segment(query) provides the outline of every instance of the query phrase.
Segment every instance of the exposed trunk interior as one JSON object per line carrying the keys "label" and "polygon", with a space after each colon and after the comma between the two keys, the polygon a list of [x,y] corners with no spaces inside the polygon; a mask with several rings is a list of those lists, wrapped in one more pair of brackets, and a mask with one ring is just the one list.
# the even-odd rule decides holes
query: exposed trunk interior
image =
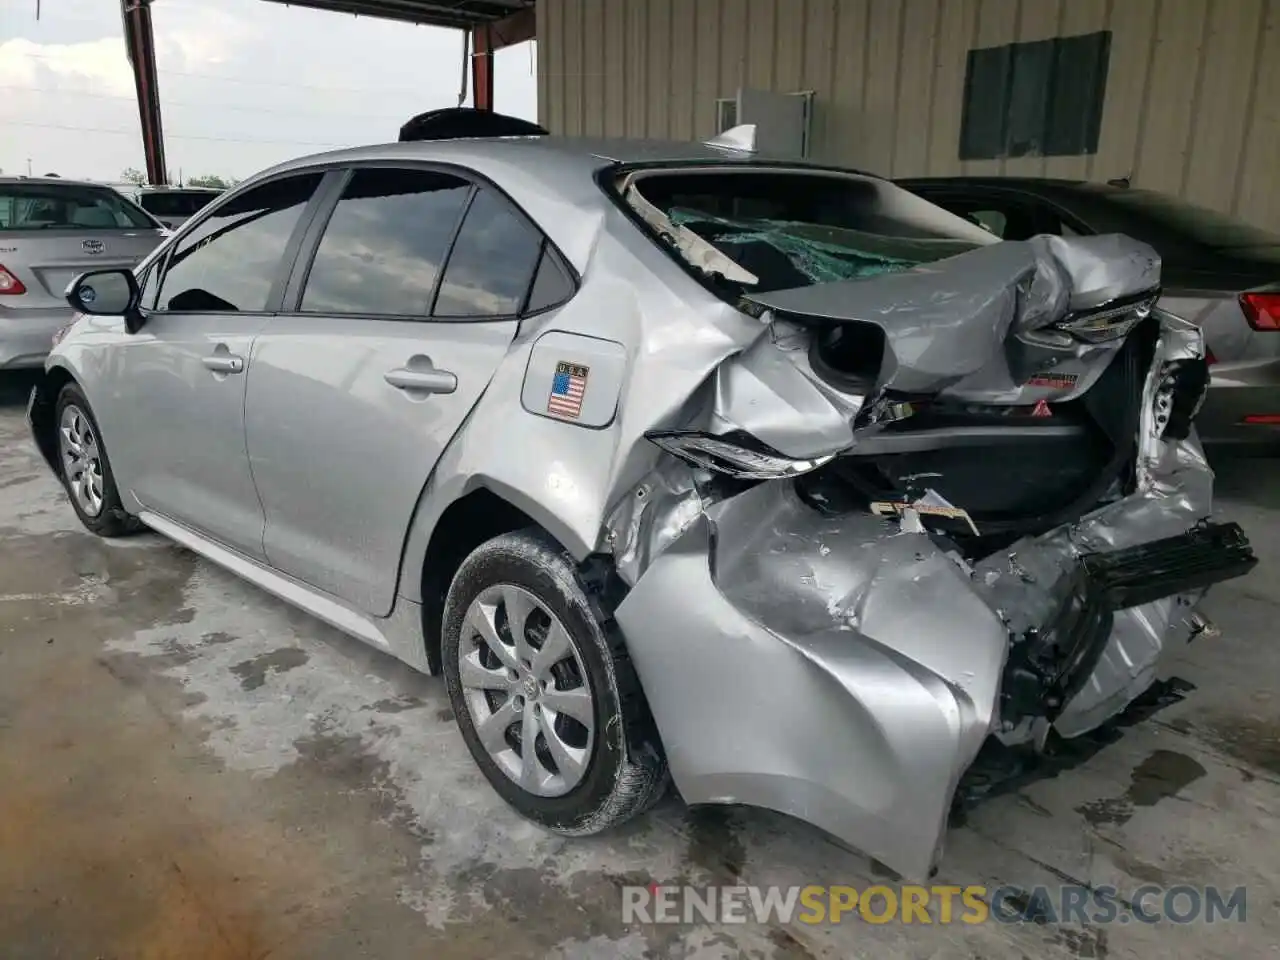
{"label": "exposed trunk interior", "polygon": [[[876,432],[867,431],[850,452],[797,481],[802,494],[822,510],[868,509],[876,501],[913,501],[930,490],[968,513],[979,533],[976,537],[962,524],[948,531],[966,551],[980,557],[1021,536],[1043,532],[1091,510],[1117,483],[1122,494],[1131,488],[1144,380],[1150,365],[1158,328],[1149,320],[1133,332],[1094,386],[1079,399],[1055,404],[1049,416],[1027,406],[963,404],[936,398],[902,398],[912,404],[912,415],[887,423]],[[817,371],[842,388],[875,380],[876,372],[866,358],[875,356],[874,345],[876,329],[859,323],[843,326],[865,328],[844,336],[821,335],[814,342],[826,344]]]}

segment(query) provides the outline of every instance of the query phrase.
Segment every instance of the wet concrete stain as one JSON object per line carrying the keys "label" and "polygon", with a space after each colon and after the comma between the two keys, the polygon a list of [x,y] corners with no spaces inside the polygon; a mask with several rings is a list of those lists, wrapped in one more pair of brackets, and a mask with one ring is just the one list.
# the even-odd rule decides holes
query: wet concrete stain
{"label": "wet concrete stain", "polygon": [[973,808],[995,797],[1021,791],[1030,784],[1055,778],[1084,764],[1123,736],[1126,729],[1146,721],[1162,710],[1181,701],[1197,687],[1192,683],[1177,676],[1164,680],[1157,680],[1121,713],[1093,731],[1067,740],[1051,732],[1044,754],[1038,754],[1026,747],[1006,747],[997,740],[989,739],[962,778],[954,797],[949,819],[949,827],[964,827]]}
{"label": "wet concrete stain", "polygon": [[368,709],[374,712],[391,715],[420,708],[425,706],[425,701],[415,696],[401,696],[397,697],[380,699],[369,705]]}
{"label": "wet concrete stain", "polygon": [[685,858],[688,863],[708,871],[719,882],[721,877],[734,882],[740,877],[746,858],[745,847],[736,835],[735,811],[728,807],[709,805],[691,808],[687,811],[688,843]]}
{"label": "wet concrete stain", "polygon": [[1214,744],[1234,758],[1276,776],[1280,776],[1280,731],[1275,724],[1253,719],[1234,719],[1215,721],[1200,728]]}
{"label": "wet concrete stain", "polygon": [[1136,808],[1153,806],[1162,800],[1176,796],[1187,786],[1206,775],[1207,771],[1201,764],[1189,756],[1175,751],[1156,750],[1133,770],[1130,786],[1121,797],[1100,799],[1082,804],[1075,809],[1093,826],[1125,824],[1132,818]]}
{"label": "wet concrete stain", "polygon": [[455,721],[456,717],[454,711],[449,708],[444,708],[436,711],[436,719],[445,723],[451,723]]}
{"label": "wet concrete stain", "polygon": [[265,684],[268,673],[281,673],[301,666],[307,663],[308,655],[303,649],[296,647],[284,647],[258,656],[234,665],[230,668],[231,672],[240,679],[242,688],[247,691],[260,688]]}
{"label": "wet concrete stain", "polygon": [[[219,631],[204,633],[201,638],[200,646],[215,646],[233,642],[237,640],[237,637],[228,633]],[[189,620],[182,622],[191,622]]]}
{"label": "wet concrete stain", "polygon": [[1071,955],[1082,960],[1107,960],[1109,953],[1107,934],[1105,929],[1098,927],[1087,927],[1077,930],[1062,928],[1057,931],[1050,942],[1063,948]]}

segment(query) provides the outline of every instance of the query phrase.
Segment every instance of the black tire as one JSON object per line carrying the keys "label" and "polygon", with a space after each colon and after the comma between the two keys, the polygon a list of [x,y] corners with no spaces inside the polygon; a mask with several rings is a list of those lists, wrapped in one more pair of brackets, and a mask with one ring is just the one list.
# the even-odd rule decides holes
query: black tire
{"label": "black tire", "polygon": [[[91,408],[79,385],[73,382],[65,385],[59,393],[55,407],[54,420],[55,439],[54,446],[58,459],[58,473],[74,509],[83,525],[92,532],[105,538],[119,537],[134,533],[141,529],[141,523],[124,509],[116,484],[105,445]],[[86,512],[78,501],[67,478],[58,437],[65,411],[72,406],[76,407],[89,423],[96,438],[99,464],[102,476],[102,507],[96,516]]]}
{"label": "black tire", "polygon": [[[442,664],[449,696],[461,733],[476,762],[496,791],[519,813],[547,829],[565,835],[588,835],[609,829],[652,807],[667,788],[667,768],[663,752],[637,677],[617,628],[600,613],[599,601],[579,576],[574,560],[547,535],[535,529],[501,535],[482,544],[461,563],[448,591],[442,622]],[[583,664],[594,702],[595,736],[585,774],[576,786],[561,796],[541,796],[524,789],[500,769],[481,742],[461,683],[458,653],[467,609],[483,589],[505,583],[523,588],[542,602],[562,622]]]}

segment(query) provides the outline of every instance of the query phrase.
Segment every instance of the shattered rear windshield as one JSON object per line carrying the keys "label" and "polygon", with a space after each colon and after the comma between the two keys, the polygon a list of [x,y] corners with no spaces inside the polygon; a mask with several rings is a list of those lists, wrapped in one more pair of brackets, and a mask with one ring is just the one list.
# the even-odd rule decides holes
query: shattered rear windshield
{"label": "shattered rear windshield", "polygon": [[758,279],[749,289],[760,292],[894,273],[958,254],[996,240],[987,232],[886,181],[868,177],[789,171],[706,170],[650,174],[636,180],[636,190],[677,228],[686,228]]}

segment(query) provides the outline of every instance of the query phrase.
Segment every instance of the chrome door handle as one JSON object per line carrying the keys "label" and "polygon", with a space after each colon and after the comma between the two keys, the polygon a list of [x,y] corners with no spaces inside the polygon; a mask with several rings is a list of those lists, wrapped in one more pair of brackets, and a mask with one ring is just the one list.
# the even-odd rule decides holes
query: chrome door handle
{"label": "chrome door handle", "polygon": [[402,390],[416,392],[436,394],[451,394],[457,389],[457,377],[452,372],[436,369],[423,369],[399,368],[387,372],[384,376],[385,381],[392,386]]}
{"label": "chrome door handle", "polygon": [[237,374],[244,371],[244,361],[242,357],[228,354],[216,354],[202,358],[203,365],[210,371],[227,374]]}

